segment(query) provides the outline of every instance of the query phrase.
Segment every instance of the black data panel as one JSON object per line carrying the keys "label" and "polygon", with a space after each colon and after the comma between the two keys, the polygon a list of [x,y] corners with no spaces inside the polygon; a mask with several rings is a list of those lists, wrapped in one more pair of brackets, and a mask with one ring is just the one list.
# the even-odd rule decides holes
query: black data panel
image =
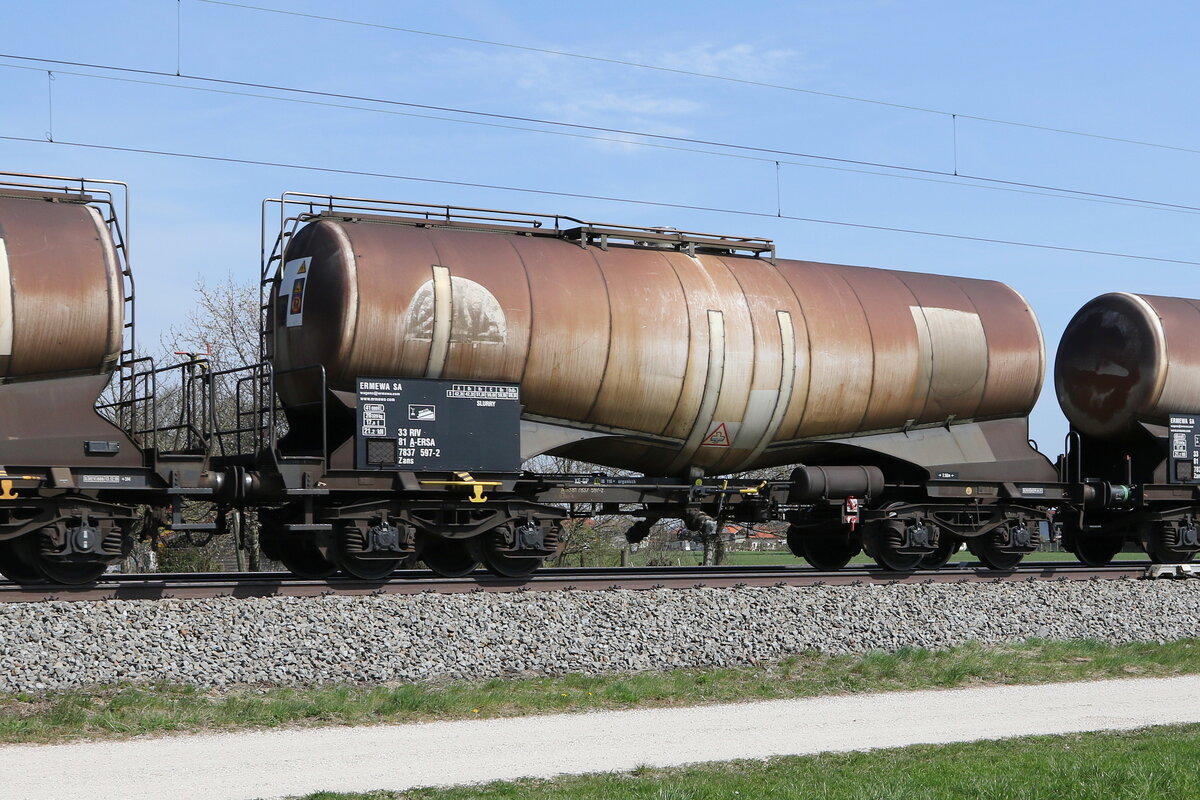
{"label": "black data panel", "polygon": [[1195,415],[1169,414],[1169,425],[1170,469],[1168,480],[1172,483],[1200,483],[1200,417]]}
{"label": "black data panel", "polygon": [[357,385],[356,465],[361,470],[452,471],[513,472],[520,470],[520,405],[518,385],[509,383],[476,383],[454,380],[358,378]]}

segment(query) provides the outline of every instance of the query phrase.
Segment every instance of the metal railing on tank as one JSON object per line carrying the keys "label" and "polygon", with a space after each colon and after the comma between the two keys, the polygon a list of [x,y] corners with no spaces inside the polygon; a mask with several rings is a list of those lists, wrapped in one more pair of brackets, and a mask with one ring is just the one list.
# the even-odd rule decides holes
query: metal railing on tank
{"label": "metal railing on tank", "polygon": [[1058,466],[1059,480],[1063,482],[1077,482],[1082,480],[1082,438],[1078,431],[1072,430],[1065,436],[1063,454],[1060,458]]}
{"label": "metal railing on tank", "polygon": [[214,454],[225,457],[250,456],[264,450],[275,451],[278,440],[287,433],[286,421],[280,417],[278,400],[275,395],[275,373],[271,362],[260,363],[232,368],[212,373],[211,377],[213,398],[212,423],[214,434]]}
{"label": "metal railing on tank", "polygon": [[262,360],[270,360],[274,350],[270,332],[271,305],[276,302],[278,277],[287,256],[288,245],[304,223],[324,218],[403,224],[477,231],[492,231],[551,237],[573,242],[582,247],[594,246],[605,249],[614,244],[676,250],[694,256],[701,253],[730,254],[775,260],[776,249],[772,239],[704,233],[663,227],[646,227],[590,222],[565,215],[431,204],[295,192],[286,192],[279,197],[264,200],[261,209],[260,332],[260,353]]}
{"label": "metal railing on tank", "polygon": [[151,357],[130,359],[128,372],[120,375],[120,389],[116,398],[97,404],[97,410],[118,424],[139,447],[163,453],[208,454],[212,436],[210,378],[208,360],[198,356],[183,362],[158,368]]}
{"label": "metal railing on tank", "polygon": [[[318,384],[317,390],[309,394],[316,398],[289,404],[289,409],[295,414],[304,414],[307,409],[311,416],[319,420],[319,437],[305,442],[289,449],[289,455],[308,458],[319,457],[325,465],[329,467],[328,408],[328,386],[326,370],[323,365],[308,365],[284,370],[272,371],[273,380],[272,389],[273,393],[277,390],[281,379],[298,378],[307,373],[315,373]],[[280,430],[292,433],[285,420],[280,419],[278,413],[282,408],[277,402],[270,406],[270,426],[271,436],[270,445],[273,452],[279,453],[278,443]],[[304,431],[295,431],[302,435]],[[289,457],[281,454],[283,458]]]}
{"label": "metal railing on tank", "polygon": [[[253,455],[264,452],[281,459],[318,457],[328,466],[327,385],[324,367],[317,365],[276,371],[270,361],[210,373],[207,378],[211,385],[210,424],[213,455],[228,458]],[[313,373],[316,387],[312,401],[293,402],[289,407],[292,412],[320,422],[311,430],[292,431],[276,393],[279,382],[305,373]],[[279,441],[294,432],[287,453],[280,452]]]}
{"label": "metal railing on tank", "polygon": [[660,228],[594,223],[563,215],[429,204],[286,191],[278,198],[266,198],[261,205],[260,256],[260,361],[272,362],[276,352],[274,317],[284,301],[279,284],[288,256],[289,245],[305,224],[320,219],[341,219],[479,231],[492,231],[558,238],[585,247],[594,246],[605,250],[611,244],[676,250],[694,256],[700,253],[732,254],[775,260],[775,245],[770,239],[711,234]]}

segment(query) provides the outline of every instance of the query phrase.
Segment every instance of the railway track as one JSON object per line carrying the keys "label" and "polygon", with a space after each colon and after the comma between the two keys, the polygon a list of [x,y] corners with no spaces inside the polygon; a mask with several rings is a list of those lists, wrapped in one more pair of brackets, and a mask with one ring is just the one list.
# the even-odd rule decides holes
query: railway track
{"label": "railway track", "polygon": [[293,596],[441,593],[488,591],[538,591],[766,586],[795,586],[1028,581],[1067,581],[1199,575],[1189,567],[1156,568],[1147,562],[1118,562],[1101,568],[1060,562],[1032,562],[1010,571],[991,570],[975,563],[951,563],[940,569],[900,573],[873,567],[823,572],[804,566],[765,566],[570,568],[544,569],[523,580],[500,578],[481,570],[461,578],[442,578],[427,570],[401,570],[385,581],[371,582],[341,577],[318,580],[297,579],[285,573],[109,574],[95,584],[80,587],[21,585],[0,581],[0,602],[82,601],[138,599]]}

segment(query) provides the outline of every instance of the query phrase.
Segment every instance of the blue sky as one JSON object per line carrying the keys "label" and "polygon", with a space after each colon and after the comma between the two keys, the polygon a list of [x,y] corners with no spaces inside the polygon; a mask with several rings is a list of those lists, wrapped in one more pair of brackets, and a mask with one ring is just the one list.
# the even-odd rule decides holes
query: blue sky
{"label": "blue sky", "polygon": [[[291,190],[566,214],[589,220],[771,237],[784,257],[998,279],[1018,288],[1039,314],[1051,358],[1064,324],[1086,300],[1110,290],[1197,297],[1196,266],[1149,259],[1200,261],[1198,208],[1200,110],[1189,87],[1199,72],[1200,7],[1188,2],[818,2],[504,3],[481,0],[436,3],[249,0],[244,4],[366,23],[352,24],[262,11],[204,0],[6,2],[0,13],[0,170],[119,179],[131,184],[133,260],[138,282],[140,341],[146,346],[186,313],[196,276],[257,275],[260,200]],[[132,148],[537,190],[525,192],[105,150],[101,147]],[[1032,436],[1053,457],[1066,429],[1049,384],[1032,419]],[[1137,259],[872,229],[893,228],[1142,256]],[[614,133],[396,105],[417,104],[634,132]],[[384,104],[196,80],[200,77],[394,101]],[[739,79],[721,80],[534,51],[554,50]],[[31,59],[77,62],[151,72],[122,72]]]}

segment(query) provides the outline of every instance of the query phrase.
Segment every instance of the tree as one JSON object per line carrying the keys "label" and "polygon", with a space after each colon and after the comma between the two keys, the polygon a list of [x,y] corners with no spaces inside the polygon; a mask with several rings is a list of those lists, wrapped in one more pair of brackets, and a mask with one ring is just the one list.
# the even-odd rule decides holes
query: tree
{"label": "tree", "polygon": [[679,565],[680,542],[692,539],[691,533],[687,531],[680,520],[670,519],[662,519],[651,526],[648,535],[637,547],[644,552],[643,563],[647,566],[670,566]]}
{"label": "tree", "polygon": [[[573,515],[562,522],[559,551],[552,559],[554,566],[591,563],[594,567],[618,563],[625,530],[633,523],[626,514],[588,513],[596,510],[591,504],[581,503],[558,504]],[[596,465],[556,455],[539,455],[523,464],[526,470],[547,474],[593,474],[600,470]]]}
{"label": "tree", "polygon": [[[185,375],[203,372],[216,431],[209,429],[209,420],[196,421],[216,452],[233,452],[249,438],[227,433],[257,421],[239,414],[237,395],[243,393],[242,411],[246,411],[245,382],[238,382],[249,374],[227,372],[259,363],[261,306],[258,281],[239,282],[228,274],[221,280],[211,285],[201,276],[194,285],[195,302],[182,323],[167,330],[160,338],[160,364],[182,363],[183,369],[162,382],[157,401],[161,410],[160,419],[186,420],[189,389]],[[258,545],[257,518],[234,511],[227,514],[224,522],[232,535],[196,538],[190,535],[167,536],[162,543],[168,551],[159,553],[159,563],[204,566],[235,558],[239,569],[261,570],[265,564]],[[218,510],[212,503],[190,503],[184,510],[188,520],[214,521]]]}

